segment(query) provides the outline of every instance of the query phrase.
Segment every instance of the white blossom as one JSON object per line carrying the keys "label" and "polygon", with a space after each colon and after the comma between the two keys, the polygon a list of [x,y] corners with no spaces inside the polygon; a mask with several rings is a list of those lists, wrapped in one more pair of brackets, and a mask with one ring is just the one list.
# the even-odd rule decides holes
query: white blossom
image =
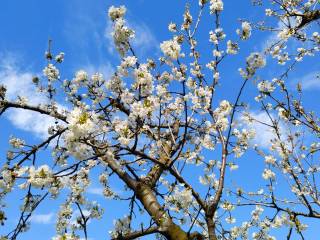
{"label": "white blossom", "polygon": [[52,240],[79,240],[81,239],[77,236],[73,234],[71,234],[65,233],[65,234],[54,236],[56,237],[52,237]]}
{"label": "white blossom", "polygon": [[9,144],[14,148],[21,148],[25,145],[25,141],[21,139],[17,138],[11,137],[9,141]]}
{"label": "white blossom", "polygon": [[149,70],[147,65],[145,64],[141,64],[138,69],[135,69],[134,71],[135,81],[136,81],[133,86],[137,89],[141,88],[140,89],[140,94],[143,96],[147,96],[151,94],[154,88],[153,81],[153,77]]}
{"label": "white blossom", "polygon": [[129,48],[129,40],[135,37],[135,32],[127,26],[125,20],[122,18],[116,18],[114,22],[113,31],[111,34],[113,38],[114,42],[115,45],[117,49],[121,56],[124,56],[128,50]]}
{"label": "white blossom", "polygon": [[45,186],[47,186],[52,183],[53,179],[53,177],[51,169],[46,165],[39,166],[41,167],[36,168],[32,166],[29,170],[29,178],[28,182],[33,186],[39,188]]}
{"label": "white blossom", "polygon": [[266,180],[270,179],[274,179],[275,177],[275,173],[273,172],[269,169],[264,169],[263,174],[262,172],[262,177]]}
{"label": "white blossom", "polygon": [[265,162],[268,164],[272,164],[273,166],[276,162],[276,159],[271,155],[267,155],[266,157],[265,155]]}
{"label": "white blossom", "polygon": [[59,71],[53,64],[49,63],[43,70],[43,74],[47,77],[49,81],[54,81],[59,79],[60,78],[59,73]]}
{"label": "white blossom", "polygon": [[175,23],[170,23],[168,26],[169,31],[172,32],[176,32],[177,31],[177,27]]}
{"label": "white blossom", "polygon": [[62,63],[64,60],[64,55],[66,55],[62,52],[59,53],[59,54],[55,56],[55,61],[59,63]]}
{"label": "white blossom", "polygon": [[160,47],[162,51],[164,54],[172,59],[176,60],[179,56],[180,55],[181,47],[179,43],[174,39],[175,40],[170,40],[162,42],[160,45]]}
{"label": "white blossom", "polygon": [[247,40],[251,35],[252,28],[249,22],[244,21],[241,26],[242,28],[241,30],[239,29],[236,30],[237,34],[239,35],[242,40]]}
{"label": "white blossom", "polygon": [[233,42],[230,40],[228,40],[227,43],[227,51],[225,51],[229,54],[237,54],[239,49],[238,44]]}
{"label": "white blossom", "polygon": [[263,82],[262,80],[259,84],[258,82],[258,90],[263,93],[272,93],[275,89],[275,87],[273,83],[265,80]]}
{"label": "white blossom", "polygon": [[125,217],[121,219],[115,220],[113,224],[114,224],[114,230],[113,230],[109,232],[112,238],[116,238],[125,234],[129,233],[130,231],[130,220],[129,216],[125,216]]}
{"label": "white blossom", "polygon": [[224,6],[223,3],[223,1],[221,0],[210,0],[210,13],[212,14],[216,12],[214,11],[222,11]]}
{"label": "white blossom", "polygon": [[186,211],[187,211],[187,208],[192,204],[193,200],[192,194],[190,189],[184,189],[180,191],[178,188],[175,188],[174,192],[170,195],[165,197],[166,204],[170,206],[171,205],[170,209],[177,212],[182,209]]}
{"label": "white blossom", "polygon": [[80,83],[84,82],[88,80],[88,76],[87,72],[83,70],[80,70],[76,72],[74,80],[76,83]]}
{"label": "white blossom", "polygon": [[108,15],[112,21],[116,21],[114,20],[121,18],[125,15],[126,11],[126,7],[124,6],[117,7],[113,6],[111,6],[108,11]]}

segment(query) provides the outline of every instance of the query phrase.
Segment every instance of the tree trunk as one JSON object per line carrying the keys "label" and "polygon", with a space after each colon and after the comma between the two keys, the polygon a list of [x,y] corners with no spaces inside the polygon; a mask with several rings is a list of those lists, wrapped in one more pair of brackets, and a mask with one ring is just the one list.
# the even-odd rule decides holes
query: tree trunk
{"label": "tree trunk", "polygon": [[154,221],[156,222],[160,229],[159,229],[167,239],[172,240],[189,240],[187,233],[181,229],[178,225],[176,225],[164,210],[162,206],[158,202],[152,190],[148,185],[144,184],[139,184],[137,187],[137,198],[138,198]]}
{"label": "tree trunk", "polygon": [[217,238],[215,234],[215,225],[212,217],[206,217],[206,219],[208,230],[209,240],[217,240]]}

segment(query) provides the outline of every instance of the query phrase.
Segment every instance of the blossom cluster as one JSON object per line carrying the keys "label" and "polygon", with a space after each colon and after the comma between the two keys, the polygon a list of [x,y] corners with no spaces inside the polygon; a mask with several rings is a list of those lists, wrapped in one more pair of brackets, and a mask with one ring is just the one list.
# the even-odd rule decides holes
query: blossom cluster
{"label": "blossom cluster", "polygon": [[124,56],[127,51],[128,51],[130,47],[129,40],[134,37],[135,32],[127,26],[125,21],[124,18],[123,18],[126,12],[126,8],[124,6],[118,7],[111,6],[109,9],[108,13],[109,17],[113,22],[114,26],[114,30],[111,34],[114,40],[114,43],[117,49],[122,56]]}
{"label": "blossom cluster", "polygon": [[252,28],[249,22],[244,21],[241,26],[242,28],[241,30],[239,29],[236,30],[237,34],[239,35],[242,40],[246,40],[250,38],[251,34]]}

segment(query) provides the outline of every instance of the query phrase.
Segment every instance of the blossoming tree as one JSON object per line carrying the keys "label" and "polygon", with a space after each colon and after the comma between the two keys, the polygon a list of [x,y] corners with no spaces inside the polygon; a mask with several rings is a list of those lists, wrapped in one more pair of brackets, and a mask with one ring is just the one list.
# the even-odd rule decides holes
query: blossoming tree
{"label": "blossoming tree", "polygon": [[[104,213],[98,202],[91,202],[86,197],[86,191],[90,185],[93,170],[99,173],[99,181],[103,187],[103,195],[128,207],[128,215],[115,221],[114,230],[110,232],[110,239],[128,240],[154,236],[159,239],[183,240],[208,239],[275,239],[275,235],[288,239],[304,239],[304,232],[308,227],[303,221],[308,218],[318,221],[320,214],[319,174],[320,168],[318,160],[320,124],[316,113],[302,106],[302,85],[298,83],[296,91],[286,86],[289,74],[306,56],[318,56],[320,35],[312,30],[320,16],[319,3],[315,0],[272,0],[265,12],[267,17],[281,23],[274,27],[262,22],[241,21],[233,36],[226,36],[220,20],[223,16],[224,6],[222,0],[201,0],[185,7],[182,24],[170,23],[168,27],[173,37],[159,45],[163,56],[142,62],[136,54],[131,43],[136,33],[125,22],[125,6],[109,8],[108,15],[113,24],[112,38],[121,60],[113,75],[106,79],[100,72],[90,76],[85,70],[78,70],[70,80],[60,80],[59,65],[63,63],[64,54],[53,55],[50,45],[46,55],[48,63],[43,72],[44,77],[36,76],[31,80],[41,93],[47,96],[47,101],[37,105],[31,105],[23,95],[12,101],[6,97],[6,86],[0,86],[0,116],[13,108],[31,111],[52,117],[57,122],[48,129],[48,138],[36,145],[29,145],[25,140],[14,137],[8,140],[13,148],[8,151],[6,160],[1,160],[0,185],[0,223],[6,226],[6,196],[17,191],[26,192],[20,206],[21,214],[14,228],[0,239],[16,239],[29,228],[29,221],[34,211],[49,198],[60,198],[61,191],[67,191],[56,220],[57,234],[53,240],[90,238],[87,225],[91,219],[99,219]],[[220,87],[225,83],[219,74],[222,69],[221,64],[232,59],[240,50],[243,41],[249,41],[253,31],[274,31],[278,37],[262,51],[252,52],[241,64],[239,78],[242,83],[239,89],[230,88],[233,99],[217,101]],[[264,182],[257,191],[244,186],[225,184],[234,177],[226,172],[238,169],[237,161],[248,151],[254,152],[256,157],[264,160],[265,166],[259,174]],[[254,103],[260,105],[264,118],[258,118],[250,112],[250,102],[241,101],[249,82],[258,86]],[[264,80],[258,76],[261,69],[267,67],[266,58],[278,63],[281,67],[272,80]],[[271,135],[267,147],[261,147],[256,139],[256,126],[263,126]],[[117,193],[109,183],[110,176],[115,177],[125,185],[124,193]],[[199,48],[197,38],[201,33],[208,36],[208,46],[203,54]],[[200,31],[203,17],[207,14],[212,20],[210,33]],[[38,155],[47,147],[53,154],[44,164],[39,164]],[[80,212],[75,222],[71,221],[74,211]],[[202,58],[210,48],[210,61]],[[65,96],[68,103],[60,104],[61,96]],[[286,47],[294,40],[295,48]],[[280,228],[286,230],[277,235]],[[109,238],[101,233],[101,239]]]}

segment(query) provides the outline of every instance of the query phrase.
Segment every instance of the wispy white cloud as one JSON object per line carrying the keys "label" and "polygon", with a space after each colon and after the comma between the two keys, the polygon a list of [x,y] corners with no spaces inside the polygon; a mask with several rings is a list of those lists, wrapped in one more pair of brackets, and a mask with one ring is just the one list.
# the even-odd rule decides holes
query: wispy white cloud
{"label": "wispy white cloud", "polygon": [[112,20],[111,22],[108,18],[107,20],[107,24],[105,29],[104,36],[106,39],[108,43],[107,45],[107,49],[109,54],[114,55],[116,52],[113,40],[112,33],[113,29]]}
{"label": "wispy white cloud", "polygon": [[[77,218],[83,214],[83,216],[87,217],[90,216],[90,211],[86,210],[87,209],[82,209],[82,213],[81,214],[80,209],[79,211],[78,209],[74,211],[70,220],[70,222],[72,225],[80,227],[79,222],[78,224]],[[91,222],[91,219],[89,219],[87,223],[88,224],[92,223]]]}
{"label": "wispy white cloud", "polygon": [[19,95],[28,97],[32,96],[31,100],[35,102],[40,102],[43,98],[39,93],[32,93],[34,88],[32,84],[32,78],[35,74],[30,71],[21,71],[18,65],[18,56],[11,54],[1,55],[0,68],[0,79],[1,83],[7,86],[7,96],[10,99],[14,99]]}
{"label": "wispy white cloud", "polygon": [[256,135],[253,141],[255,145],[256,144],[264,148],[266,148],[270,147],[271,140],[276,137],[274,133],[272,128],[260,123],[259,122],[267,123],[265,124],[270,124],[271,122],[267,114],[264,112],[259,113],[251,112],[250,114],[256,121],[253,122],[251,126],[255,131],[256,133]]}
{"label": "wispy white cloud", "polygon": [[87,193],[95,195],[98,195],[103,196],[103,188],[99,187],[90,187],[92,188],[88,188]]}
{"label": "wispy white cloud", "polygon": [[[132,45],[134,49],[137,53],[139,55],[143,55],[152,50],[154,51],[158,51],[159,47],[159,43],[155,36],[149,27],[144,23],[138,22],[131,19],[130,18],[127,22],[128,26],[135,31],[135,37],[132,41]],[[113,30],[112,23],[108,18],[107,23],[107,25],[105,29],[105,33],[104,35],[106,39],[108,42],[107,49],[109,53],[110,54],[115,55],[116,51],[113,40],[112,35],[111,35]]]}
{"label": "wispy white cloud", "polygon": [[[0,64],[0,84],[7,86],[7,98],[12,101],[16,100],[17,96],[22,96],[27,98],[30,104],[35,105],[48,102],[45,96],[36,91],[35,87],[32,82],[32,77],[37,74],[30,71],[22,71],[20,67],[18,66],[17,57],[11,54],[2,57]],[[5,115],[11,122],[14,126],[20,129],[31,132],[36,136],[40,138],[44,138],[48,136],[48,132],[47,131],[50,126],[54,125],[55,121],[52,117],[47,116],[34,112],[26,110],[20,109],[10,109]]]}
{"label": "wispy white cloud", "polygon": [[97,16],[99,20],[101,15],[101,23],[103,23],[104,16],[102,15],[100,9],[98,11],[99,5],[93,4],[89,1],[69,0],[71,1],[66,2],[66,10],[68,17],[64,23],[63,33],[64,33],[66,39],[71,45],[79,53],[77,57],[83,58],[88,54],[87,50],[90,49],[96,53],[97,53],[102,49],[104,40],[103,31],[104,26],[100,23],[100,19],[97,23]]}
{"label": "wispy white cloud", "polygon": [[264,41],[262,41],[261,48],[262,51],[268,48],[278,41],[279,41],[278,32],[279,31],[285,27],[285,24],[283,22],[279,21],[277,24],[277,28],[276,26],[277,31],[270,32],[267,37],[266,37]]}
{"label": "wispy white cloud", "polygon": [[138,23],[132,22],[132,27],[135,31],[136,32],[136,36],[133,41],[133,46],[138,49],[139,49],[140,53],[144,54],[145,53],[148,51],[153,50],[157,50],[159,45],[158,41],[148,26],[144,23]]}
{"label": "wispy white cloud", "polygon": [[105,7],[105,4],[91,4],[90,0],[86,1],[81,1],[81,3],[77,0],[70,0],[66,6],[66,10],[70,16],[65,22],[64,34],[67,41],[70,45],[70,51],[68,51],[68,57],[74,60],[73,70],[75,72],[81,69],[85,70],[91,75],[97,72],[102,73],[106,80],[113,72],[113,67],[109,60],[107,52],[112,49],[112,42],[106,40],[105,33],[105,20],[107,17],[107,11],[101,11],[101,6]]}
{"label": "wispy white cloud", "polygon": [[[254,119],[254,121],[250,123],[244,121],[242,117],[239,122],[246,127],[253,129],[256,133],[255,137],[252,142],[252,144],[256,144],[260,147],[267,149],[270,148],[271,144],[271,140],[276,138],[276,135],[273,129],[269,126],[267,125],[272,125],[272,123],[267,113],[263,112],[262,112],[253,111],[249,112],[250,116]],[[285,129],[284,125],[281,121],[279,124],[279,131],[281,135],[285,134]],[[271,118],[275,119],[276,117],[271,114]]]}
{"label": "wispy white cloud", "polygon": [[49,127],[54,125],[55,120],[54,119],[47,116],[41,115],[37,113],[29,111],[18,109],[13,109],[8,111],[8,119],[12,122],[14,126],[25,131],[31,132],[32,133],[37,137],[43,139],[45,139],[48,135],[48,129]]}
{"label": "wispy white cloud", "polygon": [[319,90],[320,88],[320,73],[319,71],[315,71],[310,73],[309,73],[304,76],[301,77],[296,79],[292,82],[292,86],[293,84],[294,86],[298,83],[300,83],[302,88],[302,90]]}
{"label": "wispy white cloud", "polygon": [[[291,26],[291,28],[295,28],[293,27],[296,26],[297,23],[294,17],[289,17],[289,18],[278,21],[277,25],[275,26],[274,31],[271,32],[262,43],[262,50],[264,50],[268,48],[274,44],[281,40],[282,39],[278,36],[281,31],[284,30],[288,29],[288,26]],[[294,49],[297,43],[294,39],[289,39],[287,43],[287,48]]]}
{"label": "wispy white cloud", "polygon": [[53,223],[55,214],[51,212],[47,214],[36,214],[32,215],[31,220],[32,223],[43,224],[49,224]]}
{"label": "wispy white cloud", "polygon": [[[287,30],[289,26],[293,29],[296,25],[297,27],[297,22],[295,18],[293,17],[288,17],[290,18],[283,19],[280,21],[278,21],[276,25],[272,31],[266,36],[265,40],[261,41],[261,49],[262,51],[266,49],[271,47],[274,44],[280,41],[282,39],[279,37],[279,33],[283,30]],[[291,50],[291,51],[295,51],[298,46],[300,46],[301,43],[302,42],[294,38],[290,38],[287,40],[286,47],[286,51]],[[298,30],[308,34],[312,33],[318,30],[317,26],[313,24],[312,24],[310,25],[309,25],[305,28]],[[304,42],[304,47],[308,46],[309,42]]]}
{"label": "wispy white cloud", "polygon": [[110,63],[108,62],[102,65],[98,65],[96,66],[92,64],[88,64],[88,65],[81,67],[90,75],[91,75],[98,72],[98,73],[102,73],[105,79],[107,79],[114,73],[114,69]]}
{"label": "wispy white cloud", "polygon": [[[104,188],[102,187],[97,186],[93,186],[87,189],[87,191],[88,194],[103,196],[104,196],[103,194]],[[112,186],[111,189],[116,195],[119,195],[124,194],[124,191],[118,188],[119,187]]]}

